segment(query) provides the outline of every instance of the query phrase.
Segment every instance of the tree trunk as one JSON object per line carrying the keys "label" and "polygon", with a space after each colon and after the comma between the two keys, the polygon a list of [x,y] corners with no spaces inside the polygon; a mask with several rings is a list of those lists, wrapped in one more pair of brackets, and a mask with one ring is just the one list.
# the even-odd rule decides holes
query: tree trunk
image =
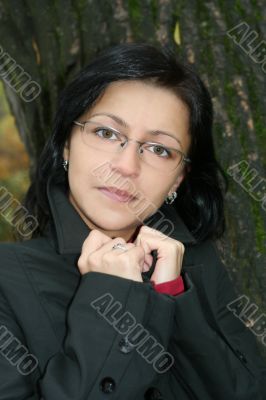
{"label": "tree trunk", "polygon": [[[4,79],[6,95],[16,120],[17,126],[30,157],[32,172],[51,128],[59,92],[72,78],[100,50],[116,43],[128,41],[147,41],[151,43],[163,43],[176,50],[182,59],[193,63],[210,90],[214,102],[215,116],[214,137],[219,161],[228,174],[229,184],[226,213],[228,229],[223,241],[219,242],[224,260],[240,295],[245,295],[259,307],[255,319],[266,311],[266,275],[265,264],[266,242],[266,201],[265,172],[266,158],[265,89],[266,63],[261,62],[264,50],[262,40],[266,38],[266,28],[262,17],[265,12],[265,5],[262,0],[248,0],[229,2],[222,0],[205,1],[143,0],[83,0],[69,1],[65,0],[31,1],[0,0],[0,76]],[[24,101],[25,93],[10,87],[6,73],[11,64],[3,66],[4,51],[15,60],[12,65],[20,66],[41,88],[40,94],[32,101]],[[253,52],[258,45],[261,49],[261,54]],[[261,346],[262,352],[266,349]]]}

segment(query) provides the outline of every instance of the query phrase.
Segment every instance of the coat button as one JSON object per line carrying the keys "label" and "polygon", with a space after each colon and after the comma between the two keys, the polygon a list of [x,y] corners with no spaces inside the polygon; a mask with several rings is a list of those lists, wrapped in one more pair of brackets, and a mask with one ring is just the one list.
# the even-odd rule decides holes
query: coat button
{"label": "coat button", "polygon": [[236,353],[238,357],[243,363],[247,364],[247,360],[243,354],[244,353],[241,353],[237,348]]}
{"label": "coat button", "polygon": [[163,400],[162,394],[161,393],[158,389],[154,387],[150,387],[145,393],[144,398],[146,400]]}
{"label": "coat button", "polygon": [[119,343],[119,347],[121,352],[125,354],[126,354],[132,351],[133,349],[134,351],[134,347],[128,340],[128,338],[123,338]]}
{"label": "coat button", "polygon": [[100,388],[102,392],[106,394],[111,393],[115,390],[115,381],[110,377],[106,377],[101,381],[100,386]]}

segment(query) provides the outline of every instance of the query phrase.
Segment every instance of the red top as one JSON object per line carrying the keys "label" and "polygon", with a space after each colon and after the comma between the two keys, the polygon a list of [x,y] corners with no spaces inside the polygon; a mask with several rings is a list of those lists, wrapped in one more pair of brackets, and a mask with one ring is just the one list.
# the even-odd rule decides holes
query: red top
{"label": "red top", "polygon": [[[151,281],[155,290],[160,293],[162,293],[175,296],[184,292],[184,285],[182,277],[180,276],[173,280],[165,282],[159,284],[155,284],[153,281]],[[127,242],[128,243],[133,243],[136,238],[142,225],[138,226],[133,234]]]}

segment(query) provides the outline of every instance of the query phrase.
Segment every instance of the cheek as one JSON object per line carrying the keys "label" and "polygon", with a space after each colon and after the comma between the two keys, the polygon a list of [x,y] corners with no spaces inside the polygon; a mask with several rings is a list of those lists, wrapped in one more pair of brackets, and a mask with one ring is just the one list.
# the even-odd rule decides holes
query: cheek
{"label": "cheek", "polygon": [[93,186],[93,177],[91,173],[94,163],[94,156],[90,150],[86,151],[78,146],[72,146],[69,159],[69,166],[68,177],[70,189],[76,201],[82,202],[87,200],[90,191],[89,190],[90,186]]}
{"label": "cheek", "polygon": [[95,166],[97,158],[97,155],[90,149],[85,148],[84,146],[76,145],[77,146],[72,146],[69,159],[69,174],[71,178],[79,180],[86,176],[88,180],[88,176],[92,175],[91,172]]}
{"label": "cheek", "polygon": [[69,182],[72,193],[81,198],[83,198],[87,201],[90,196],[90,189],[105,185],[109,183],[108,178],[110,171],[108,163],[110,159],[107,154],[102,153],[99,151],[77,145],[72,147],[69,159]]}
{"label": "cheek", "polygon": [[169,190],[170,183],[166,182],[162,179],[159,179],[154,173],[152,177],[151,175],[145,177],[143,180],[143,185],[142,183],[143,190],[142,195],[143,193],[143,199],[146,203],[149,202],[157,208],[159,208],[167,195]]}

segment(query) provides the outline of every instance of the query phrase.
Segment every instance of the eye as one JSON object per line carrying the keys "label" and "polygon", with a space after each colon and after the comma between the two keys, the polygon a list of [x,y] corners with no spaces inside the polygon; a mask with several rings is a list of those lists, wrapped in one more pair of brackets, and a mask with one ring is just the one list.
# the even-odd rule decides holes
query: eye
{"label": "eye", "polygon": [[[151,145],[146,147],[148,150],[149,151],[153,152],[156,156],[157,155],[162,158],[170,158],[172,155],[172,153],[166,148],[165,147],[158,144],[159,145],[155,144],[157,145]],[[156,151],[150,150],[148,149],[150,148],[154,148],[155,150]]]}
{"label": "eye", "polygon": [[[105,139],[115,140],[120,140],[119,135],[119,134],[112,130],[108,128],[96,128],[92,131],[99,137]],[[113,135],[116,137],[113,139],[112,138]]]}

